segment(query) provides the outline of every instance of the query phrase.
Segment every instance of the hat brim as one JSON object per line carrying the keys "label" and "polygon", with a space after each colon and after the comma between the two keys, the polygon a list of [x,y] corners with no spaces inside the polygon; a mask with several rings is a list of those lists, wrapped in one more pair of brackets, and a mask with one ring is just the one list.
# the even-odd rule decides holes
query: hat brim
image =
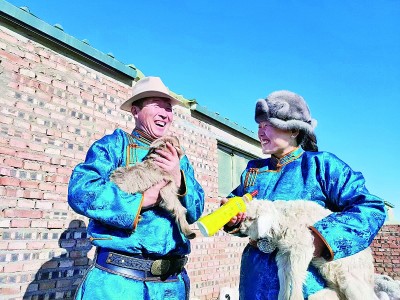
{"label": "hat brim", "polygon": [[129,112],[131,111],[131,108],[134,102],[144,98],[153,97],[157,97],[170,99],[171,103],[171,105],[181,105],[182,103],[178,100],[170,95],[162,92],[156,91],[145,91],[134,96],[124,102],[120,107],[120,109]]}
{"label": "hat brim", "polygon": [[283,130],[304,130],[304,131],[309,133],[313,133],[316,126],[316,120],[314,119],[311,120],[311,124],[308,123],[301,120],[294,120],[296,119],[288,120],[282,120],[278,118],[268,118],[267,121],[269,121],[273,126]]}

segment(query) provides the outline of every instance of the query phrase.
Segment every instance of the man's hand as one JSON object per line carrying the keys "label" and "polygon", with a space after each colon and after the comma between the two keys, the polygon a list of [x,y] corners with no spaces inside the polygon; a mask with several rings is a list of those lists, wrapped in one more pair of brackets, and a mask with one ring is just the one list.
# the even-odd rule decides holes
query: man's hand
{"label": "man's hand", "polygon": [[167,147],[169,151],[164,151],[159,149],[155,152],[160,155],[154,158],[156,164],[161,168],[172,176],[173,176],[175,183],[179,188],[181,184],[180,160],[179,156],[175,148],[169,143],[166,143]]}
{"label": "man's hand", "polygon": [[[244,221],[246,217],[246,213],[242,212],[240,212],[230,220],[230,221],[225,225],[229,227],[233,227],[239,224]],[[229,199],[225,198],[221,199],[221,205],[225,204]]]}
{"label": "man's hand", "polygon": [[161,182],[155,185],[144,192],[143,197],[144,197],[142,205],[142,209],[147,209],[155,206],[158,205],[161,200],[160,195],[160,189],[164,187],[168,182],[166,181],[161,181]]}

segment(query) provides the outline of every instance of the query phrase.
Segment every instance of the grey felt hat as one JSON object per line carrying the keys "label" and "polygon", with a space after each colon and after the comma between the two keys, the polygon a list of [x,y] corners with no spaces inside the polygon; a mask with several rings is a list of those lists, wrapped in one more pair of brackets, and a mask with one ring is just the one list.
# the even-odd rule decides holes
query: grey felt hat
{"label": "grey felt hat", "polygon": [[148,76],[150,77],[145,77],[139,80],[133,87],[132,96],[121,105],[121,109],[129,112],[131,109],[133,103],[138,100],[149,97],[157,97],[166,98],[170,99],[172,105],[180,104],[180,101],[175,98],[159,77],[154,77]]}
{"label": "grey felt hat", "polygon": [[317,124],[316,120],[311,118],[311,113],[304,99],[299,95],[289,91],[283,90],[274,92],[267,96],[267,98],[258,100],[256,104],[255,115],[255,120],[258,124],[263,121],[267,121],[276,127],[285,130],[303,130],[312,134]]}

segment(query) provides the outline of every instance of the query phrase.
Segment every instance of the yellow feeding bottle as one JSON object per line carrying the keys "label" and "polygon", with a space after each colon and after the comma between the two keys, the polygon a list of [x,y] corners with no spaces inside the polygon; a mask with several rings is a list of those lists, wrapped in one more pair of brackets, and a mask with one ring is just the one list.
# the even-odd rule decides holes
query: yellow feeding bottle
{"label": "yellow feeding bottle", "polygon": [[246,206],[245,201],[252,201],[253,197],[257,195],[258,191],[256,190],[250,193],[247,193],[241,197],[237,196],[229,198],[227,202],[215,211],[207,215],[202,217],[197,221],[197,225],[202,235],[208,237],[213,235],[221,229],[225,225],[235,216],[240,212],[246,212]]}

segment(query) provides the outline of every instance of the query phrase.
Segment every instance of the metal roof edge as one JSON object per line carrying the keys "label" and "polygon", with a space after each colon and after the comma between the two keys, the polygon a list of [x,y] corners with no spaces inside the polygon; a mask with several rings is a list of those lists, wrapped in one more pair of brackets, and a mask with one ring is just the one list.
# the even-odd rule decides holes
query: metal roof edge
{"label": "metal roof edge", "polygon": [[65,33],[59,26],[53,26],[49,24],[27,11],[13,5],[4,0],[0,0],[0,12],[20,22],[29,26],[39,32],[43,33],[52,39],[56,40],[72,48],[77,50],[86,55],[102,63],[107,65],[116,70],[134,79],[137,75],[136,69],[133,65],[128,66],[108,55],[94,48],[83,41],[81,41],[74,37]]}
{"label": "metal roof edge", "polygon": [[253,139],[258,142],[259,141],[258,136],[257,134],[233,122],[228,119],[221,116],[217,113],[209,110],[205,107],[198,104],[197,104],[193,110],[210,118],[244,135]]}
{"label": "metal roof edge", "polygon": [[395,207],[396,206],[388,201],[384,200],[384,204],[392,208],[393,208]]}

